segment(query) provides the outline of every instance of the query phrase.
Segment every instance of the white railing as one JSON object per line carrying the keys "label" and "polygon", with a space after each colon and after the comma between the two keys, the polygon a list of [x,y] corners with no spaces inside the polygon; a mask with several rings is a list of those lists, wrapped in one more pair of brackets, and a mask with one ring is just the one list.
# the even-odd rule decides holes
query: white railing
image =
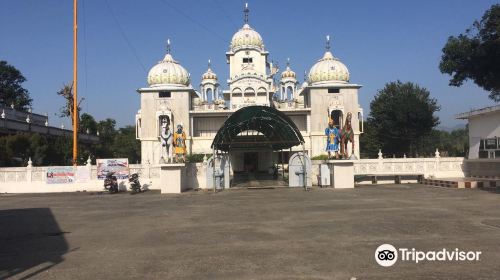
{"label": "white railing", "polygon": [[465,173],[465,167],[464,158],[460,157],[440,157],[439,151],[436,150],[435,157],[431,158],[384,158],[380,151],[378,159],[362,159],[354,162],[354,175],[394,175],[417,174],[421,174],[427,177],[464,177]]}
{"label": "white railing", "polygon": [[[32,167],[28,166],[26,167],[14,167],[0,168],[0,183],[19,182],[45,182],[46,175],[48,166],[38,167]],[[160,178],[160,167],[155,165],[130,164],[129,166],[130,174],[137,173],[142,177],[147,178]],[[91,166],[87,165],[91,171],[91,178],[97,178],[97,167],[94,165]]]}
{"label": "white railing", "polygon": [[[103,180],[97,180],[97,167],[88,161],[85,167],[89,168],[90,175],[90,179],[84,182],[78,181],[78,178],[75,182],[64,184],[48,184],[46,179],[48,166],[33,167],[30,160],[27,167],[16,167],[0,168],[0,193],[37,193],[60,192],[95,191],[103,191]],[[166,182],[161,182],[160,173],[161,169],[160,165],[155,165],[154,164],[129,164],[129,168],[130,174],[137,173],[140,175],[140,180],[141,184],[146,185],[150,189],[158,189]],[[206,166],[202,163],[187,163],[185,177],[182,179],[186,181],[187,186],[194,188],[206,188],[206,184],[205,172]],[[125,189],[129,189],[128,180],[119,180],[119,184]]]}

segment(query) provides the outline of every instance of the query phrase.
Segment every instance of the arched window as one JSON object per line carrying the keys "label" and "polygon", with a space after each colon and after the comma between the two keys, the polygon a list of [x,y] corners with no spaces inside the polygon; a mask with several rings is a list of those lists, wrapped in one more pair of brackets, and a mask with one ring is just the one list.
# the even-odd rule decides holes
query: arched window
{"label": "arched window", "polygon": [[206,91],[206,96],[207,100],[205,100],[209,103],[213,103],[213,93],[211,88],[208,88]]}
{"label": "arched window", "polygon": [[253,88],[249,87],[245,89],[244,96],[247,97],[255,97],[255,90]]}
{"label": "arched window", "polygon": [[342,127],[343,115],[342,111],[340,110],[332,110],[330,116],[330,118],[334,121],[334,125],[338,128],[340,129]]}
{"label": "arched window", "polygon": [[286,99],[290,101],[293,100],[293,90],[291,86],[288,86],[286,89]]}
{"label": "arched window", "polygon": [[234,88],[232,92],[232,96],[237,97],[241,97],[242,95],[242,90],[239,88]]}

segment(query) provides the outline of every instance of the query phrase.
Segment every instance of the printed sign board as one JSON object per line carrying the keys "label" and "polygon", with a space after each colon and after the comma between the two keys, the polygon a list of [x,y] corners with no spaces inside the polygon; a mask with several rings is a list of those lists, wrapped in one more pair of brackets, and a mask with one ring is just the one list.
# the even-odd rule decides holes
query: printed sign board
{"label": "printed sign board", "polygon": [[61,184],[74,183],[75,178],[75,174],[74,169],[72,166],[49,166],[48,168],[47,166],[46,180],[47,184]]}
{"label": "printed sign board", "polygon": [[76,173],[76,182],[83,183],[90,181],[90,169],[86,166],[77,166]]}
{"label": "printed sign board", "polygon": [[114,172],[114,176],[118,179],[127,179],[129,175],[129,167],[127,158],[123,158],[119,159],[97,159],[97,175],[98,179],[105,179],[106,175],[110,172]]}

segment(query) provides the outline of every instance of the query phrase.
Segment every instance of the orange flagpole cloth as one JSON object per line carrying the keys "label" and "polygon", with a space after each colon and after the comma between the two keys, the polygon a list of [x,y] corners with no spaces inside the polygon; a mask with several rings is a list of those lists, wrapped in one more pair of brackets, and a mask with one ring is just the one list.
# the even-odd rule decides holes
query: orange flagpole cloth
{"label": "orange flagpole cloth", "polygon": [[77,0],[73,1],[74,6],[73,29],[73,117],[72,115],[73,121],[73,165],[77,165],[78,147],[78,126],[79,116],[78,107],[77,84]]}

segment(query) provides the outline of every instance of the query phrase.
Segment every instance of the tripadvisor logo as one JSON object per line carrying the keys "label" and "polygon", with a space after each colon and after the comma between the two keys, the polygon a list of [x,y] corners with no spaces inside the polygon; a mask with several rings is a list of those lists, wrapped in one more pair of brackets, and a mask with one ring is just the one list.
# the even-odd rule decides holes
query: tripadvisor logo
{"label": "tripadvisor logo", "polygon": [[399,258],[400,261],[408,261],[416,263],[423,261],[479,261],[480,259],[481,251],[464,251],[457,248],[453,250],[449,250],[445,248],[437,251],[421,251],[414,249],[402,248],[396,249],[392,244],[381,244],[375,251],[375,259],[378,264],[384,267],[389,267],[395,264]]}

